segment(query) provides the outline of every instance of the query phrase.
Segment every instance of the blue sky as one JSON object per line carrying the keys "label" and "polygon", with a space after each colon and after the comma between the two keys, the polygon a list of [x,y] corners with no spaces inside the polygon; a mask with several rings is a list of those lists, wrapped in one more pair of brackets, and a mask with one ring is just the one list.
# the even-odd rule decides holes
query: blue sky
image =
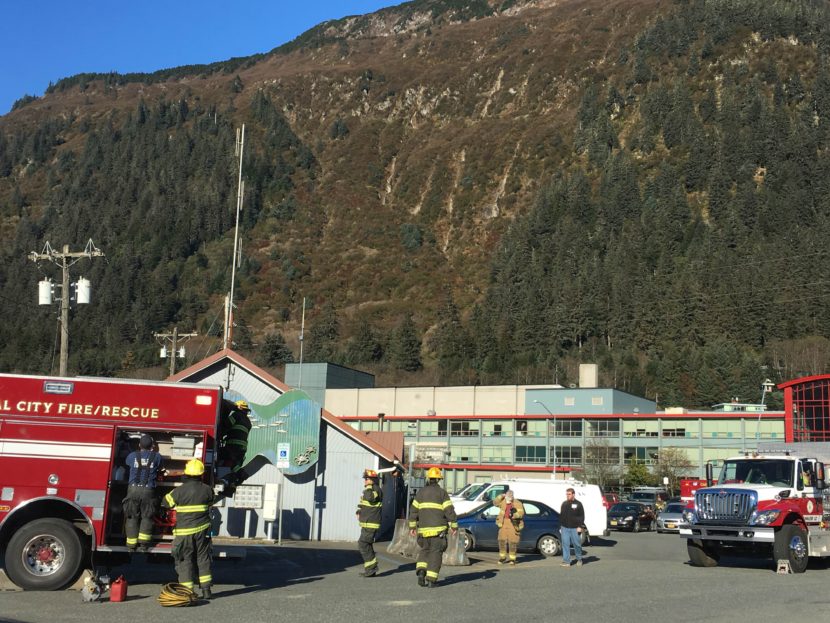
{"label": "blue sky", "polygon": [[400,4],[402,0],[228,0],[177,1],[144,0],[19,0],[6,3],[0,21],[0,115],[7,113],[15,101],[25,95],[42,95],[50,82],[84,72],[148,72],[182,65],[208,63],[268,51],[292,39],[322,21],[371,12],[383,7]]}

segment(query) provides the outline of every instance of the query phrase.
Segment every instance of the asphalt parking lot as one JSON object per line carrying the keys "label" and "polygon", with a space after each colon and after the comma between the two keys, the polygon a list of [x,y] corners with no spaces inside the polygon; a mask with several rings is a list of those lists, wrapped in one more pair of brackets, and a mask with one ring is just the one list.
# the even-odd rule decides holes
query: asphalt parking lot
{"label": "asphalt parking lot", "polygon": [[495,552],[474,553],[469,567],[444,567],[440,586],[430,589],[417,586],[413,561],[385,553],[385,543],[377,544],[381,574],[368,580],[356,575],[363,565],[352,543],[300,543],[247,546],[244,560],[217,560],[214,567],[215,600],[187,609],[164,609],[155,602],[162,583],[175,580],[171,564],[139,564],[115,569],[113,574],[124,573],[130,584],[126,603],[83,603],[77,591],[47,593],[0,592],[0,621],[33,623],[82,621],[89,623],[157,618],[184,622],[214,620],[254,623],[279,621],[310,622],[431,620],[468,622],[511,621],[591,621],[636,622],[672,619],[687,621],[775,621],[814,618],[826,608],[830,569],[813,562],[805,575],[775,575],[770,561],[727,559],[714,570],[689,566],[684,541],[675,535],[613,533],[607,539],[597,539],[587,548],[584,567],[560,568],[561,558],[546,559],[536,555],[523,555],[515,568],[497,566]]}

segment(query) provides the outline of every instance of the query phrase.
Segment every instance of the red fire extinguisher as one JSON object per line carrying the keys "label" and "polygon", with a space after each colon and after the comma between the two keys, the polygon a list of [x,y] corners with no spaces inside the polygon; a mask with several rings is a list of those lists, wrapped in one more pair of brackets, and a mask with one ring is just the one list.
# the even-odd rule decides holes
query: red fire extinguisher
{"label": "red fire extinguisher", "polygon": [[110,602],[119,602],[126,601],[127,595],[128,583],[124,576],[120,576],[110,584]]}

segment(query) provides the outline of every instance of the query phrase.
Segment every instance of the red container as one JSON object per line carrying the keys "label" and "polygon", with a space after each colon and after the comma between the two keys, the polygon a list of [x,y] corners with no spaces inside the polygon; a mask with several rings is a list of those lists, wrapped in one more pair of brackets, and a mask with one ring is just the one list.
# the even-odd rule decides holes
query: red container
{"label": "red container", "polygon": [[126,601],[128,584],[124,576],[120,576],[110,584],[110,602],[119,602]]}

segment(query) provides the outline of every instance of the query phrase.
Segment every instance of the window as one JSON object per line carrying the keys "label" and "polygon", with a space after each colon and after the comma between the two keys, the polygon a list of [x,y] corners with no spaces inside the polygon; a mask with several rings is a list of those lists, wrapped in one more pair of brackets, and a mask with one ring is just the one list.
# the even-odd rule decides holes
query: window
{"label": "window", "polygon": [[528,420],[516,420],[516,431],[518,435],[527,435],[528,427]]}
{"label": "window", "polygon": [[516,446],[516,462],[527,463],[545,463],[547,459],[546,456],[546,446]]}
{"label": "window", "polygon": [[400,421],[400,420],[395,421],[387,420],[386,429],[392,432],[403,432],[405,437],[412,437],[416,436],[417,428],[417,422]]}
{"label": "window", "polygon": [[481,428],[483,436],[511,436],[513,432],[513,422],[508,420],[484,420],[481,424]]}
{"label": "window", "polygon": [[450,435],[454,437],[463,436],[478,436],[479,432],[479,423],[476,419],[472,421],[468,420],[461,421],[452,421],[450,425]]}
{"label": "window", "polygon": [[582,465],[582,448],[577,446],[552,446],[550,450],[551,454],[551,462],[555,457],[557,465]]}
{"label": "window", "polygon": [[554,425],[554,421],[550,421],[550,435],[557,437],[578,437],[582,436],[582,420],[556,420]]}
{"label": "window", "polygon": [[591,445],[586,447],[585,454],[585,464],[618,465],[620,458],[620,448],[606,445]]}
{"label": "window", "polygon": [[525,517],[540,517],[548,515],[547,513],[542,511],[539,507],[534,504],[530,502],[523,502],[524,509],[525,513]]}
{"label": "window", "polygon": [[618,437],[620,433],[619,419],[605,420],[590,419],[592,420],[585,420],[586,436],[591,437]]}
{"label": "window", "polygon": [[685,428],[663,428],[662,433],[663,437],[686,437],[686,432]]}
{"label": "window", "polygon": [[480,452],[478,446],[450,446],[450,460],[454,462],[479,462]]}
{"label": "window", "polygon": [[571,396],[569,396],[564,398],[564,405],[567,406],[575,406],[575,397]]}
{"label": "window", "polygon": [[604,398],[601,396],[593,396],[591,399],[593,407],[594,406],[600,406],[604,404]]}
{"label": "window", "polygon": [[420,420],[420,435],[424,437],[435,437],[446,436],[447,426],[447,420]]}
{"label": "window", "polygon": [[545,437],[548,425],[547,420],[533,420],[527,422],[527,436]]}
{"label": "window", "polygon": [[508,464],[512,462],[512,447],[508,446],[485,446],[481,448],[482,463],[506,463]]}
{"label": "window", "polygon": [[626,465],[635,462],[650,465],[657,464],[658,447],[633,447],[631,448],[626,448],[624,456]]}

